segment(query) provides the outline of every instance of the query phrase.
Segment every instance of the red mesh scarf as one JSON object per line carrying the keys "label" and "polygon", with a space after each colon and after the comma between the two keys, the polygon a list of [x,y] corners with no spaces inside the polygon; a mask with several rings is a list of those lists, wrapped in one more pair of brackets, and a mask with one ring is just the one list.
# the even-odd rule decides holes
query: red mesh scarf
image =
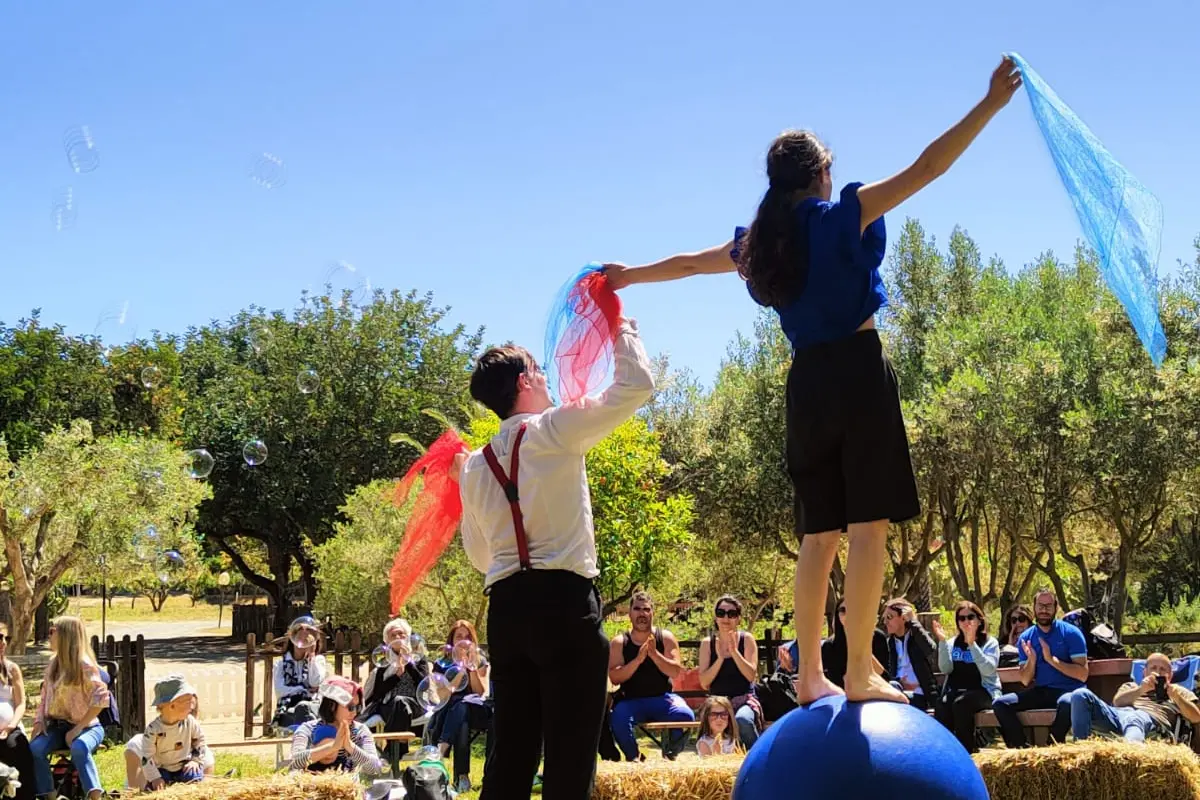
{"label": "red mesh scarf", "polygon": [[562,403],[570,403],[595,391],[604,379],[611,365],[613,348],[617,334],[622,310],[620,300],[609,284],[602,267],[591,263],[575,274],[560,290],[550,311],[545,344],[546,368],[549,384]]}
{"label": "red mesh scarf", "polygon": [[393,501],[398,506],[404,505],[417,478],[422,478],[422,486],[406,525],[404,534],[390,573],[391,606],[394,616],[451,542],[462,517],[462,505],[457,476],[452,475],[454,459],[458,454],[468,452],[468,447],[456,431],[450,430],[441,435],[414,464],[396,486]]}

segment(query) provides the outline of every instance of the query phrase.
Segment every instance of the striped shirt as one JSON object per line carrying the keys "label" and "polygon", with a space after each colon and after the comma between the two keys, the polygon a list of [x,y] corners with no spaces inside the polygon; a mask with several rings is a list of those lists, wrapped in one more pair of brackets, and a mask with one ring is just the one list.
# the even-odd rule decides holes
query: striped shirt
{"label": "striped shirt", "polygon": [[[348,763],[352,770],[370,776],[382,774],[383,764],[379,756],[370,730],[361,723],[355,721],[350,723],[351,748],[341,750],[338,755],[338,759]],[[291,770],[305,770],[313,763],[312,752],[325,743],[314,746],[312,742],[314,730],[319,726],[331,724],[318,719],[305,722],[295,731],[292,742],[290,766]]]}

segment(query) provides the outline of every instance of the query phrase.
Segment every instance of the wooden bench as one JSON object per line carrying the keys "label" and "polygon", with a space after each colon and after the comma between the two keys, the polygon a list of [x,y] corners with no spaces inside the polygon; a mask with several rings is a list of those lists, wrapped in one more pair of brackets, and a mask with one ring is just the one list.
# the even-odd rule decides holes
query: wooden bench
{"label": "wooden bench", "polygon": [[[1129,681],[1133,660],[1127,658],[1090,660],[1087,687],[1105,702],[1111,703],[1120,685]],[[1028,740],[1039,746],[1048,743],[1050,729],[1056,716],[1056,709],[1037,709],[1018,712],[1018,718],[1025,729]],[[1019,667],[1007,667],[998,669],[1002,689],[1005,693],[1018,692],[1026,688],[1020,681]],[[977,712],[975,719],[977,729],[998,728],[999,724],[992,710]]]}
{"label": "wooden bench", "polygon": [[[669,721],[667,722],[650,722],[640,723],[635,726],[652,740],[665,755],[667,742],[667,732],[674,730],[683,730],[687,732],[685,736],[690,737],[692,731],[698,731],[700,727],[700,721]],[[687,738],[684,739],[684,746],[686,746]]]}

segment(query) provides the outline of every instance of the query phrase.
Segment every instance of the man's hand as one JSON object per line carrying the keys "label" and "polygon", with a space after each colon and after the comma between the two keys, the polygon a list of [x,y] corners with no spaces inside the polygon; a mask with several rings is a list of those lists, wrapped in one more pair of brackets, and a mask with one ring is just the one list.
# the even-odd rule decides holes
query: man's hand
{"label": "man's hand", "polygon": [[1139,688],[1139,694],[1144,696],[1153,692],[1156,686],[1156,677],[1154,674],[1147,672],[1140,683]]}
{"label": "man's hand", "polygon": [[644,662],[647,658],[651,658],[652,653],[656,648],[655,638],[651,633],[640,647],[637,658],[640,662]]}
{"label": "man's hand", "polygon": [[906,623],[915,623],[917,620],[915,609],[911,606],[906,606],[902,616]]}
{"label": "man's hand", "polygon": [[1182,695],[1181,694],[1180,688],[1177,684],[1171,683],[1167,683],[1165,687],[1168,699],[1175,702],[1178,704]]}
{"label": "man's hand", "polygon": [[939,620],[934,619],[932,623],[932,630],[934,637],[939,643],[946,641],[946,634]]}
{"label": "man's hand", "polygon": [[1044,639],[1040,639],[1041,651],[1043,660],[1049,663],[1053,663],[1053,656],[1050,650],[1047,640],[1043,638]]}
{"label": "man's hand", "polygon": [[1020,644],[1021,649],[1026,658],[1027,661],[1035,661],[1036,657],[1032,647],[1028,640],[1022,640]]}

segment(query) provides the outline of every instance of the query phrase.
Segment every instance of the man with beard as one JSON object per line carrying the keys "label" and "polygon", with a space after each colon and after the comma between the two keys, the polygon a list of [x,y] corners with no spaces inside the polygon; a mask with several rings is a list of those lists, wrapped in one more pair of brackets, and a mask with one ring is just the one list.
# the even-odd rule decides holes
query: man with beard
{"label": "man with beard", "polygon": [[[631,631],[617,636],[610,643],[609,680],[619,688],[612,711],[612,727],[614,738],[628,762],[645,758],[640,755],[634,731],[636,725],[646,722],[689,722],[695,720],[694,713],[681,697],[671,692],[671,680],[682,671],[677,640],[670,631],[653,627],[653,605],[648,593],[636,592],[631,599],[630,611]],[[663,748],[665,757],[674,760],[687,738],[685,729],[671,730]]]}
{"label": "man with beard", "polygon": [[1043,588],[1034,598],[1034,624],[1018,637],[1020,678],[1023,685],[1033,687],[1020,692],[1001,695],[992,704],[1007,748],[1029,747],[1018,713],[1025,710],[1042,709],[1056,709],[1056,716],[1049,732],[1053,741],[1063,742],[1071,725],[1071,699],[1073,691],[1085,687],[1088,676],[1087,649],[1083,633],[1079,628],[1056,618],[1058,608],[1055,593]]}

